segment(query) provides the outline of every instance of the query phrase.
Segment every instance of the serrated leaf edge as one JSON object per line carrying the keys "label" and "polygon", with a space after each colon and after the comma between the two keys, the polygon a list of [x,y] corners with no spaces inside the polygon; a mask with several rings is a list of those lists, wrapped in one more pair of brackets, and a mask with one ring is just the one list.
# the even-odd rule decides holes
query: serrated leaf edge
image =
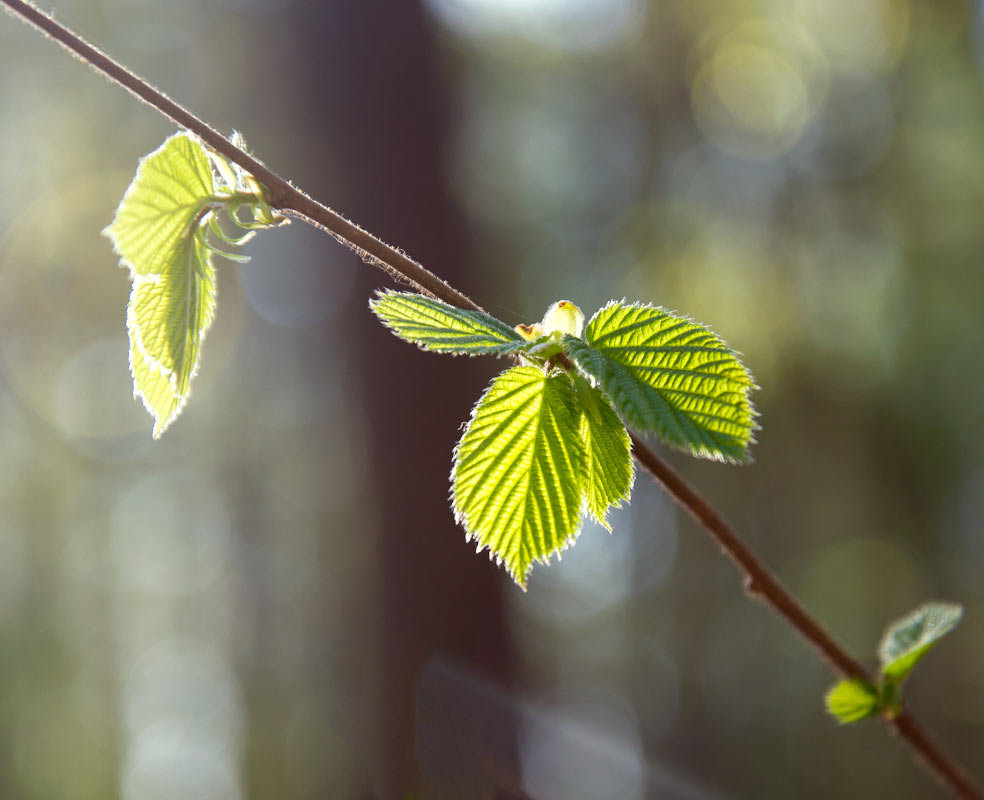
{"label": "serrated leaf edge", "polygon": [[[489,314],[468,309],[463,309],[449,304],[439,299],[415,292],[402,292],[390,289],[383,289],[375,291],[375,296],[369,300],[369,308],[381,324],[395,336],[401,340],[414,345],[422,351],[455,357],[463,356],[470,358],[489,355],[499,358],[528,350],[532,343],[525,340],[504,322]],[[479,315],[503,326],[501,330],[496,331],[506,336],[515,337],[503,342],[497,347],[492,347],[478,352],[456,351],[448,350],[444,351],[429,347],[423,342],[405,338],[397,329],[395,325],[378,311],[377,307],[381,301],[390,297],[420,297],[426,300],[465,314]]]}
{"label": "serrated leaf edge", "polygon": [[[128,364],[133,384],[133,397],[139,400],[154,420],[153,438],[158,440],[180,415],[188,401],[191,392],[179,393],[177,389],[177,371],[168,368],[148,353],[140,335],[133,307],[133,300],[139,287],[146,283],[159,284],[163,276],[159,273],[141,274],[133,263],[123,255],[112,232],[117,220],[118,209],[123,207],[135,192],[139,191],[147,164],[166,149],[175,138],[184,138],[201,148],[209,164],[209,171],[212,182],[212,193],[198,203],[189,228],[183,232],[182,239],[187,246],[194,247],[192,240],[198,233],[198,229],[205,219],[201,211],[215,200],[215,177],[208,149],[195,134],[183,129],[169,136],[154,150],[140,158],[134,175],[117,207],[117,213],[109,224],[100,233],[110,240],[114,254],[118,257],[119,267],[128,269],[131,283],[126,315],[126,330],[131,343],[128,355]],[[133,360],[135,354],[140,357],[144,365],[158,373],[167,380],[177,404],[167,420],[159,420],[148,398],[138,385]],[[189,375],[189,385],[196,376],[200,367],[202,346],[213,321],[211,316],[202,330],[197,354]],[[211,254],[216,251],[203,241],[205,257],[210,262]]]}
{"label": "serrated leaf edge", "polygon": [[[732,348],[726,340],[705,324],[697,321],[691,315],[679,313],[656,304],[636,301],[630,302],[623,296],[622,300],[610,300],[595,312],[586,323],[581,337],[574,339],[583,345],[596,350],[606,357],[611,358],[587,340],[587,333],[595,319],[606,310],[616,306],[645,309],[668,315],[696,326],[718,339],[724,346],[726,352],[733,356],[748,377],[747,382],[743,382],[743,395],[749,407],[749,436],[743,457],[738,458],[722,453],[712,452],[703,447],[695,448],[689,445],[681,445],[665,440],[653,431],[641,430],[640,432],[644,437],[657,440],[675,450],[713,461],[738,465],[751,465],[755,460],[750,447],[758,442],[754,432],[763,429],[758,421],[762,416],[751,399],[751,392],[761,388],[756,381],[753,374],[743,361],[741,352]],[[575,359],[571,359],[580,373],[592,381],[596,381],[595,377],[585,371]],[[625,421],[619,412],[619,417]]]}
{"label": "serrated leaf edge", "polygon": [[[584,483],[584,470],[576,471],[580,484],[580,506],[574,529],[569,536],[548,552],[532,557],[523,574],[519,575],[507,564],[504,557],[492,551],[489,545],[482,543],[477,535],[469,530],[464,513],[458,511],[454,486],[454,476],[458,463],[459,448],[461,437],[452,452],[452,468],[449,476],[450,484],[449,499],[455,521],[464,529],[466,542],[476,542],[476,554],[488,550],[489,559],[497,566],[503,568],[524,593],[528,590],[529,575],[536,564],[550,565],[552,557],[557,556],[557,562],[561,560],[563,551],[574,545],[583,530],[586,513],[587,500]],[[458,427],[466,431],[474,419],[485,392],[473,406],[468,419]],[[578,402],[576,407],[580,410],[582,405]],[[537,368],[527,364],[525,368]]]}
{"label": "serrated leaf edge", "polygon": [[[117,207],[117,213],[138,189],[146,167],[149,162],[167,148],[172,140],[183,137],[202,148],[208,158],[208,150],[197,136],[189,131],[181,130],[168,137],[154,150],[141,157],[138,161],[137,169]],[[114,254],[118,257],[119,267],[128,269],[132,274],[136,274],[136,267],[120,251],[111,230],[117,221],[117,217],[115,213],[113,220],[101,230],[100,234],[110,240]],[[202,203],[194,216],[198,215],[206,203]],[[214,191],[214,174],[213,176],[213,193]],[[209,159],[210,169],[211,173],[211,160]]]}

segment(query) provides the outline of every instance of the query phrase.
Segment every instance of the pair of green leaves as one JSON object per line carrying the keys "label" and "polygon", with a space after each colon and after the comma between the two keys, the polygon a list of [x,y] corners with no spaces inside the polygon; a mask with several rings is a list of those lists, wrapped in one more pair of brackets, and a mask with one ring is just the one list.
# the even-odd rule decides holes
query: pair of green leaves
{"label": "pair of green leaves", "polygon": [[[242,245],[259,229],[279,225],[285,221],[271,211],[264,188],[254,179],[206,148],[190,133],[179,133],[166,140],[159,148],[141,160],[135,178],[124,195],[113,222],[103,231],[112,241],[122,265],[130,269],[132,287],[126,316],[130,347],[130,364],[135,393],[154,417],[153,436],[158,439],[183,408],[190,394],[191,382],[199,367],[203,341],[214,317],[216,302],[216,277],[212,257],[214,253],[239,262],[247,257],[218,250],[210,240],[217,239],[233,245]],[[238,237],[229,237],[218,224],[217,215],[223,209],[234,226],[246,232]],[[243,221],[238,214],[244,206],[251,211],[252,220]]]}
{"label": "pair of green leaves", "polygon": [[501,373],[477,403],[454,455],[452,476],[452,509],[470,537],[502,564],[522,587],[534,562],[546,562],[575,539],[585,512],[607,527],[607,510],[629,499],[633,477],[629,436],[622,421],[700,456],[727,461],[745,461],[755,424],[749,397],[754,381],[732,351],[708,329],[654,306],[613,301],[596,313],[581,334],[583,315],[569,300],[554,304],[539,325],[512,327],[484,313],[459,309],[421,295],[387,291],[371,302],[372,311],[398,336],[431,351],[467,355],[516,355],[524,363]]}
{"label": "pair of green leaves", "polygon": [[901,712],[902,696],[902,685],[914,667],[942,637],[951,631],[961,619],[963,611],[960,605],[934,602],[925,605],[889,626],[879,646],[878,653],[881,664],[881,678],[877,686],[859,679],[841,681],[828,692],[825,699],[827,711],[843,723],[856,722],[881,712],[894,716]]}

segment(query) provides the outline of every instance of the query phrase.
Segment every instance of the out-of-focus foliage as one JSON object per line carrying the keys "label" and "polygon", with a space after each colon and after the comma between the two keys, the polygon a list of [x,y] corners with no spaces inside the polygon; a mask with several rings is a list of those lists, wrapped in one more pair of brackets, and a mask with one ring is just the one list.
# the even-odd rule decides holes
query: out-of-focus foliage
{"label": "out-of-focus foliage", "polygon": [[[445,169],[473,236],[465,290],[509,324],[531,320],[561,292],[585,309],[624,295],[687,311],[736,346],[761,386],[755,464],[736,469],[669,456],[729,517],[793,591],[856,654],[868,653],[887,619],[933,595],[965,604],[964,633],[923,664],[907,698],[946,747],[976,768],[984,729],[984,635],[984,435],[981,424],[984,287],[982,29],[977,3],[828,0],[427,0],[440,77],[455,99]],[[0,17],[0,181],[0,309],[0,795],[15,797],[141,798],[175,785],[175,797],[364,797],[370,730],[380,591],[374,515],[388,488],[371,482],[360,437],[371,426],[352,366],[368,354],[340,320],[339,309],[367,301],[349,290],[358,262],[315,231],[270,232],[248,247],[251,263],[217,268],[221,305],[191,408],[162,442],[149,442],[144,411],[131,399],[123,314],[128,288],[100,231],[130,180],[134,163],[174,128],[13,20]],[[742,596],[733,569],[648,481],[639,481],[631,506],[612,513],[613,536],[594,526],[510,603],[511,629],[525,668],[520,685],[491,687],[478,676],[441,663],[421,683],[522,717],[520,785],[532,797],[936,797],[935,788],[877,724],[839,730],[819,707],[830,678],[789,632]],[[347,154],[333,152],[292,82],[305,56],[290,22],[302,0],[177,0],[165,2],[56,1],[57,15],[224,130],[239,126],[268,165],[332,203],[330,179],[316,188],[304,178],[315,158],[340,171]],[[437,705],[419,705],[417,723],[430,737],[454,742]],[[390,144],[421,109],[410,96],[382,138]],[[438,407],[453,443],[462,412]],[[447,477],[414,475],[423,490],[440,491]],[[351,65],[351,86],[375,66],[372,57]],[[340,21],[355,4],[330,3]],[[369,188],[386,204],[387,182]]]}
{"label": "out-of-focus foliage", "polygon": [[873,715],[879,708],[879,699],[877,690],[866,682],[856,679],[842,681],[835,685],[825,696],[825,702],[827,710],[842,723],[850,723],[859,721]]}
{"label": "out-of-focus foliage", "polygon": [[963,608],[955,604],[930,602],[905,617],[894,622],[887,628],[878,649],[881,671],[879,686],[873,686],[859,679],[844,680],[835,685],[824,698],[828,712],[844,723],[857,722],[879,711],[895,716],[902,709],[902,684],[915,666],[939,640],[953,629],[962,618]]}
{"label": "out-of-focus foliage", "polygon": [[963,608],[958,605],[943,603],[929,603],[889,626],[879,646],[879,657],[885,677],[895,682],[903,681],[919,661],[948,633],[958,624],[963,614]]}

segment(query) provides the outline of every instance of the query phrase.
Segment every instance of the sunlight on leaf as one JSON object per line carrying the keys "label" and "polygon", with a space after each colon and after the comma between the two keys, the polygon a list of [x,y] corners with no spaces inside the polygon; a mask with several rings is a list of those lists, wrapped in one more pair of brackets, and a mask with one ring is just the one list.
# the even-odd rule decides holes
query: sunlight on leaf
{"label": "sunlight on leaf", "polygon": [[130,363],[135,392],[155,419],[153,436],[158,439],[185,405],[200,361],[201,346],[215,313],[215,273],[203,225],[210,201],[215,200],[212,171],[208,155],[196,138],[183,132],[167,139],[160,147],[141,161],[134,179],[121,202],[114,221],[104,232],[112,241],[122,265],[130,269],[132,286],[127,312],[127,327],[130,339]]}
{"label": "sunlight on leaf", "polygon": [[925,605],[889,626],[879,646],[879,656],[885,677],[896,682],[904,680],[913,668],[939,640],[957,625],[963,615],[963,608],[956,604],[934,602]]}
{"label": "sunlight on leaf", "polygon": [[452,503],[457,520],[464,525],[467,535],[505,567],[517,583],[524,588],[533,562],[547,563],[550,557],[574,541],[580,525],[586,456],[580,434],[581,414],[570,378],[557,372],[548,375],[536,367],[514,367],[500,374],[479,401],[454,454],[452,474]]}
{"label": "sunlight on leaf", "polygon": [[607,512],[612,507],[620,507],[623,501],[628,502],[634,478],[634,463],[631,456],[631,444],[627,431],[608,401],[597,389],[590,386],[583,379],[578,378],[577,393],[582,406],[580,430],[586,453],[586,472],[584,488],[586,507],[593,518],[611,532],[611,527],[607,520]]}
{"label": "sunlight on leaf", "polygon": [[585,330],[584,341],[568,336],[564,341],[566,352],[582,371],[598,382],[628,424],[655,434],[671,446],[689,450],[694,455],[733,462],[749,460],[748,447],[752,440],[755,413],[748,396],[755,385],[751,376],[728,346],[707,328],[651,305],[611,302],[594,315]]}
{"label": "sunlight on leaf", "polygon": [[825,703],[828,713],[836,717],[842,724],[856,722],[873,715],[879,710],[879,701],[876,689],[865,682],[858,679],[840,681],[825,695]]}
{"label": "sunlight on leaf", "polygon": [[369,303],[372,311],[395,335],[426,350],[444,353],[471,355],[503,355],[523,348],[527,341],[506,324],[495,318],[481,312],[463,310],[420,294],[384,291]]}

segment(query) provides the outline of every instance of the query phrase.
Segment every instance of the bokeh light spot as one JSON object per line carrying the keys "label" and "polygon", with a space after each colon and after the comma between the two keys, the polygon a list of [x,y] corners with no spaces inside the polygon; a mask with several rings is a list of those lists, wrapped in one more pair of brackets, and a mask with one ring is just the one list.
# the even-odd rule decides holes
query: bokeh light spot
{"label": "bokeh light spot", "polygon": [[708,35],[713,43],[706,42],[698,49],[705,54],[691,85],[691,99],[696,122],[707,139],[727,153],[749,159],[774,159],[786,153],[794,146],[822,101],[826,87],[826,69],[804,30],[753,20],[719,37]]}

